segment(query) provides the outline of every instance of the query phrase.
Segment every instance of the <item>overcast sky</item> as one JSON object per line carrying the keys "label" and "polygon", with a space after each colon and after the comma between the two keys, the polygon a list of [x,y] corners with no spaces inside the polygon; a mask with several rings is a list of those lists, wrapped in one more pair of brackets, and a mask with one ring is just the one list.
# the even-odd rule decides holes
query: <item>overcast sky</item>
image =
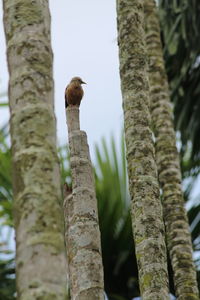
{"label": "overcast sky", "polygon": [[[67,137],[67,132],[65,123],[64,94],[65,86],[73,76],[80,76],[88,84],[83,86],[85,91],[85,95],[81,105],[81,129],[87,132],[92,157],[94,158],[94,143],[100,143],[101,137],[105,137],[108,141],[112,132],[118,141],[119,139],[123,122],[122,104],[120,87],[117,39],[116,22],[116,14],[115,1],[107,0],[96,1],[92,0],[57,0],[50,0],[50,7],[52,19],[52,44],[54,55],[55,104],[56,115],[57,119],[57,134],[59,143],[62,144],[66,143]],[[0,25],[0,92],[7,90],[8,78],[6,63],[5,44],[2,21]],[[8,114],[5,109],[1,111],[1,123],[8,118]],[[1,7],[0,17],[2,18],[2,9]]]}

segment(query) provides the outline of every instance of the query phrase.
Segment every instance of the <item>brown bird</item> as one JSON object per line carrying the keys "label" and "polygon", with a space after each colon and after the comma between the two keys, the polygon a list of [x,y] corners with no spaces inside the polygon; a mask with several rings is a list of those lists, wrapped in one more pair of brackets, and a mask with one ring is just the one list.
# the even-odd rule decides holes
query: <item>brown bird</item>
{"label": "brown bird", "polygon": [[72,194],[72,187],[70,186],[66,183],[64,183],[63,190],[64,198],[65,198],[71,194]]}
{"label": "brown bird", "polygon": [[65,92],[65,107],[67,108],[68,105],[73,105],[80,106],[80,103],[82,98],[84,94],[84,92],[82,88],[81,84],[87,84],[79,77],[76,77],[72,78],[68,86],[66,87]]}

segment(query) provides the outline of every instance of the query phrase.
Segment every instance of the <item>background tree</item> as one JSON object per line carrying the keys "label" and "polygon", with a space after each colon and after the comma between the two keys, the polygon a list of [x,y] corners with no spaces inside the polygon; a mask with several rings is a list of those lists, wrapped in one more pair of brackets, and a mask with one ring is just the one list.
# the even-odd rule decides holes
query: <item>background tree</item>
{"label": "background tree", "polygon": [[164,56],[167,73],[169,80],[171,95],[171,99],[174,105],[175,123],[176,128],[181,134],[180,138],[181,142],[181,155],[186,163],[183,164],[185,175],[195,177],[199,174],[200,160],[199,161],[200,149],[200,122],[198,117],[200,112],[200,90],[199,86],[200,74],[200,62],[199,58],[200,54],[200,46],[198,42],[199,38],[200,26],[199,18],[200,10],[200,3],[198,0],[190,1],[173,1],[159,0],[159,13],[160,17],[162,38],[164,49]]}
{"label": "background tree", "polygon": [[50,41],[50,19],[48,2],[35,1],[29,2],[4,0],[3,4],[4,12],[4,24],[7,46],[7,55],[10,78],[9,85],[10,127],[12,147],[14,209],[16,236],[16,278],[18,299],[66,299],[66,265],[64,247],[63,226],[62,213],[60,207],[61,195],[59,169],[56,147],[55,118],[53,109],[52,51]]}
{"label": "background tree", "polygon": [[155,138],[156,160],[158,168],[159,182],[163,193],[162,197],[163,209],[163,213],[165,222],[167,246],[174,274],[174,281],[176,296],[180,299],[199,299],[196,278],[196,271],[194,265],[192,254],[192,248],[191,239],[186,212],[184,206],[184,202],[181,184],[181,172],[180,168],[179,157],[176,146],[176,139],[171,108],[168,84],[164,64],[162,46],[160,38],[160,30],[156,4],[154,0],[145,0],[146,37],[147,51],[149,61],[150,103],[153,129],[154,129]]}
{"label": "background tree", "polygon": [[[200,75],[200,46],[198,42],[199,38],[200,28],[199,16],[200,12],[200,3],[198,0],[190,1],[173,1],[159,0],[159,11],[162,39],[164,50],[164,56],[170,89],[170,94],[174,107],[174,120],[176,129],[180,135],[178,142],[180,148],[181,164],[185,193],[184,192],[185,200],[189,202],[187,206],[190,207],[188,214],[192,235],[193,247],[196,252],[195,256],[197,265],[199,270],[200,230],[200,216],[199,212],[200,208],[198,201],[200,193],[198,192],[197,185],[199,181],[200,159],[199,161],[200,149],[199,139],[200,133],[200,124],[199,120],[200,102],[200,91],[199,87]],[[195,189],[196,199],[194,196],[193,190]]]}
{"label": "background tree", "polygon": [[145,41],[144,22],[144,12],[143,1],[131,1],[117,0],[117,13],[118,35],[121,87],[122,91],[125,129],[126,152],[129,180],[129,186],[131,198],[131,214],[139,276],[140,290],[143,299],[169,299],[168,288],[168,276],[166,260],[166,250],[164,236],[164,228],[158,181],[157,180],[157,170],[154,157],[154,146],[150,127],[151,123],[149,107],[149,90],[147,74],[147,58]]}

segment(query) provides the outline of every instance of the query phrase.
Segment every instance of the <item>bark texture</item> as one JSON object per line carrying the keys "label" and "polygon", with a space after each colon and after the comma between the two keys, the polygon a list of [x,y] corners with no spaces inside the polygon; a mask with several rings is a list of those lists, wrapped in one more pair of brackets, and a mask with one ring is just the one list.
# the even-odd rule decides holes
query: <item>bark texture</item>
{"label": "bark texture", "polygon": [[61,198],[59,165],[56,148],[56,141],[55,118],[53,108],[52,51],[50,41],[50,17],[48,5],[48,1],[4,0],[3,4],[4,10],[4,23],[7,45],[7,57],[10,76],[9,87],[9,101],[11,117],[10,121],[12,148],[13,172],[14,204],[14,210],[16,234],[16,260],[17,294],[19,300],[66,300],[67,294],[65,249],[64,248],[63,220],[60,206]]}
{"label": "bark texture", "polygon": [[149,60],[149,75],[151,108],[152,120],[156,142],[156,158],[159,176],[159,180],[163,193],[163,208],[165,224],[166,228],[167,244],[174,274],[174,281],[176,294],[177,298],[182,300],[195,299],[199,299],[196,277],[196,273],[192,256],[192,246],[187,217],[184,205],[184,201],[181,186],[181,175],[179,157],[176,146],[176,138],[173,123],[172,110],[170,100],[168,84],[163,58],[162,47],[160,37],[160,28],[156,5],[154,0],[145,0],[146,36],[147,48]]}
{"label": "bark texture", "polygon": [[71,294],[72,300],[90,300],[97,299],[104,300],[103,269],[101,252],[100,235],[98,222],[97,203],[95,191],[95,185],[93,171],[87,141],[87,137],[85,132],[79,129],[79,108],[69,106],[66,110],[68,128],[70,155],[70,162],[72,178],[72,196],[66,197],[64,202],[65,212],[65,217],[67,230],[66,239],[68,258]]}
{"label": "bark texture", "polygon": [[129,181],[129,187],[132,200],[132,207],[131,211],[137,262],[139,273],[139,279],[141,295],[143,300],[156,299],[164,300],[169,299],[168,288],[168,276],[166,260],[166,248],[164,238],[164,226],[162,216],[162,209],[160,199],[159,187],[157,179],[157,171],[154,156],[154,147],[150,127],[151,121],[149,107],[149,92],[147,68],[147,60],[145,40],[143,1],[137,0],[117,0],[118,29],[118,36],[120,67],[121,85],[123,100],[124,117]]}

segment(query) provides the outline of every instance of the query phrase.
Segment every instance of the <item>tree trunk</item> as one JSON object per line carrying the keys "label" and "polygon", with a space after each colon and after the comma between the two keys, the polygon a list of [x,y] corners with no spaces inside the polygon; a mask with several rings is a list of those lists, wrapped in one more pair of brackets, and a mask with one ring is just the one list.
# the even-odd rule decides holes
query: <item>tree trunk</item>
{"label": "tree trunk", "polygon": [[146,38],[149,61],[150,102],[153,127],[156,140],[156,159],[158,167],[159,179],[160,184],[163,191],[163,208],[165,224],[166,228],[167,244],[174,274],[174,280],[176,295],[178,299],[198,299],[198,292],[195,269],[192,257],[192,248],[191,239],[188,226],[188,222],[184,206],[183,194],[181,188],[181,175],[179,158],[176,146],[176,140],[173,122],[172,111],[170,101],[169,91],[167,78],[164,65],[160,33],[159,18],[158,20],[156,5],[154,0],[145,0],[146,32]]}
{"label": "tree trunk", "polygon": [[139,0],[117,0],[119,54],[121,83],[123,102],[127,156],[129,180],[129,187],[132,200],[132,207],[131,211],[137,262],[139,273],[139,279],[141,295],[143,300],[150,299],[169,299],[168,286],[168,278],[166,258],[166,250],[164,238],[164,228],[157,175],[157,171],[154,156],[154,147],[150,128],[149,95],[149,91],[147,71],[147,61],[145,41],[144,22],[143,1]]}
{"label": "tree trunk", "polygon": [[103,272],[101,250],[100,235],[98,222],[97,203],[95,191],[95,184],[92,165],[91,163],[86,133],[80,130],[79,123],[79,107],[68,107],[66,110],[68,129],[70,156],[70,161],[72,180],[72,187],[73,189],[72,196],[67,193],[64,202],[66,233],[66,240],[68,257],[71,295],[73,300],[91,300],[95,299],[104,300],[104,295]]}
{"label": "tree trunk", "polygon": [[12,148],[13,174],[14,204],[14,211],[16,234],[16,267],[17,295],[19,300],[54,300],[66,300],[66,263],[64,246],[63,223],[60,204],[61,198],[59,166],[56,148],[55,116],[53,110],[52,52],[50,41],[50,15],[47,1],[3,0],[4,12],[4,23],[7,45],[7,54],[10,77],[9,86],[9,101],[11,117],[10,121]]}

